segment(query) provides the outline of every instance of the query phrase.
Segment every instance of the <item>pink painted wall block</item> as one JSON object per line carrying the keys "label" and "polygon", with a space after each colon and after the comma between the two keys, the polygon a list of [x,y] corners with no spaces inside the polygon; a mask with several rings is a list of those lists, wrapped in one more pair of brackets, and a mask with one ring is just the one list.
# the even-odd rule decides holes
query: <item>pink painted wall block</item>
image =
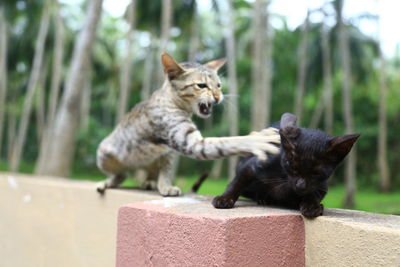
{"label": "pink painted wall block", "polygon": [[117,243],[116,267],[151,266],[282,266],[305,266],[304,247],[305,242],[304,225],[301,216],[287,211],[262,207],[239,207],[229,210],[217,210],[212,207],[209,201],[194,200],[184,204],[180,199],[177,203],[171,203],[171,197],[166,202],[156,201],[126,205],[119,209]]}

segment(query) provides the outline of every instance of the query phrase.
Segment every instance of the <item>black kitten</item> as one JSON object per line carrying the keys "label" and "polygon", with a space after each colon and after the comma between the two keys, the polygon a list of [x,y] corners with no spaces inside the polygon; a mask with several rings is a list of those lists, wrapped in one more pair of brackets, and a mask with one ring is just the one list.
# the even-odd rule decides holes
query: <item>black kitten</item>
{"label": "black kitten", "polygon": [[323,207],[321,202],[327,192],[327,181],[335,169],[348,153],[360,134],[352,134],[332,137],[322,131],[297,127],[296,123],[297,119],[293,114],[286,113],[281,116],[280,124],[272,125],[278,128],[281,138],[281,153],[270,157],[268,161],[264,162],[259,160],[254,156],[243,158],[239,161],[236,170],[236,176],[222,195],[215,197],[212,202],[215,208],[232,208],[240,195],[254,200],[261,204],[272,204],[300,210],[305,217],[313,218],[323,214]]}

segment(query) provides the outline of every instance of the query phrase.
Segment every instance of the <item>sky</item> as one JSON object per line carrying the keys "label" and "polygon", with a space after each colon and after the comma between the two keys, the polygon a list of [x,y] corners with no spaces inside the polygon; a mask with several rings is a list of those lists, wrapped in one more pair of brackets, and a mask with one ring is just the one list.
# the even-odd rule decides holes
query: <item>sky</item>
{"label": "sky", "polygon": [[[375,37],[379,34],[383,50],[386,56],[394,56],[396,47],[400,42],[400,33],[397,34],[400,23],[400,17],[399,13],[400,7],[400,0],[345,0],[344,13],[345,18],[353,18],[353,22],[358,25],[363,32],[371,36]],[[306,15],[308,9],[312,10],[322,6],[325,0],[272,0],[269,11],[275,14],[279,14],[285,17],[290,28],[295,28],[302,23]],[[118,17],[122,16],[130,0],[104,0],[103,9],[113,16]],[[366,12],[380,16],[380,21],[379,32],[376,23],[369,21],[365,19],[361,20],[354,19],[359,15]],[[206,0],[198,0],[200,8],[209,9],[210,1]],[[80,0],[62,0],[62,2],[70,4],[82,2]],[[319,21],[322,19],[315,14],[309,19]]]}

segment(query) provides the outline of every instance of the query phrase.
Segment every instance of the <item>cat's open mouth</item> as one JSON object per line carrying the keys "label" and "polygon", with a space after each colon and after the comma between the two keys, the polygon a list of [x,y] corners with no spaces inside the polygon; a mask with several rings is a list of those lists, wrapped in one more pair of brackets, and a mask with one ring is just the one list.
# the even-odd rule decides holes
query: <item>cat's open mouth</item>
{"label": "cat's open mouth", "polygon": [[207,116],[211,114],[212,110],[212,105],[208,103],[200,103],[199,106],[199,110],[202,115]]}

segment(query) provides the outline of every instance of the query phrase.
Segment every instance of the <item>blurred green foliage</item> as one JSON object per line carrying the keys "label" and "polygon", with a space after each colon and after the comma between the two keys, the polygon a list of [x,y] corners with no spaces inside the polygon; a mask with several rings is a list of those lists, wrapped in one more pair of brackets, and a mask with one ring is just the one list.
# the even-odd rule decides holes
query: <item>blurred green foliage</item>
{"label": "blurred green foliage", "polygon": [[[92,60],[91,82],[92,90],[89,125],[88,129],[77,132],[77,147],[74,168],[75,173],[101,176],[95,165],[95,153],[98,143],[114,128],[118,95],[120,68],[125,53],[124,46],[124,37],[127,26],[124,18],[115,18],[104,12],[95,43]],[[363,134],[357,144],[357,160],[358,185],[372,189],[377,188],[378,179],[377,164],[378,104],[378,50],[376,40],[364,34],[353,24],[347,21],[350,43],[352,74],[352,98],[356,132]],[[7,110],[19,116],[21,110],[33,57],[35,40],[37,34],[43,3],[39,0],[4,1],[10,32],[8,58],[9,86]],[[247,134],[250,130],[252,39],[252,6],[248,1],[234,0],[235,25],[237,44],[237,72],[239,88],[239,96],[227,96],[225,103],[214,110],[211,129],[206,127],[206,122],[196,118],[196,122],[203,131],[204,136],[224,136],[228,134],[228,125],[223,112],[231,97],[239,97],[240,133]],[[282,17],[272,13],[273,20],[280,21],[273,29],[273,60],[272,121],[278,120],[283,112],[293,112],[298,58],[297,53],[300,37],[300,29],[290,29]],[[137,29],[135,33],[134,56],[130,87],[131,91],[130,106],[133,106],[140,101],[140,91],[142,87],[145,61],[148,56],[155,52],[152,46],[157,42],[160,29],[160,1],[138,0],[137,13]],[[400,158],[400,137],[400,114],[399,110],[400,96],[399,55],[388,59],[388,104],[388,129],[389,165],[391,173],[392,189],[400,188]],[[322,67],[320,41],[320,32],[321,22],[313,21],[310,27],[308,52],[310,56],[307,68],[307,82],[303,126],[307,127],[321,97],[322,87]],[[215,2],[210,9],[199,10],[199,47],[196,57],[199,63],[225,56],[223,30],[220,23],[221,12]],[[169,51],[178,61],[185,61],[188,55],[192,21],[195,1],[181,0],[174,2],[173,24]],[[329,36],[332,60],[334,95],[334,134],[344,134],[342,110],[341,77],[336,25],[331,25]],[[62,13],[66,26],[64,65],[64,78],[69,66],[74,41],[84,17],[84,8],[63,4]],[[24,154],[25,165],[32,166],[38,154],[37,130],[35,122],[36,118],[33,113]],[[201,162],[181,157],[179,176],[195,177],[211,167],[213,162]],[[337,207],[341,198],[342,168],[339,168],[333,180],[334,188],[326,201]],[[52,22],[46,44],[46,61],[51,62],[54,44],[54,24]],[[358,194],[360,209],[373,210],[363,206],[371,196],[378,198],[382,195],[368,191],[367,195]],[[50,85],[51,74],[46,79],[46,99]],[[6,158],[6,145],[2,145],[4,151],[0,151],[1,158]],[[159,56],[156,52],[154,66],[158,66]],[[203,186],[209,188],[208,193],[214,193],[212,186]],[[156,73],[162,69],[154,69],[153,73],[155,82]],[[224,81],[226,71],[224,67],[221,72]],[[22,166],[22,172],[33,170]],[[219,186],[227,183],[218,180]],[[160,84],[152,84],[154,90]],[[0,169],[6,169],[3,161]],[[2,144],[7,144],[8,140],[4,139]],[[324,127],[322,121],[318,127]],[[400,200],[393,195],[393,200]]]}

